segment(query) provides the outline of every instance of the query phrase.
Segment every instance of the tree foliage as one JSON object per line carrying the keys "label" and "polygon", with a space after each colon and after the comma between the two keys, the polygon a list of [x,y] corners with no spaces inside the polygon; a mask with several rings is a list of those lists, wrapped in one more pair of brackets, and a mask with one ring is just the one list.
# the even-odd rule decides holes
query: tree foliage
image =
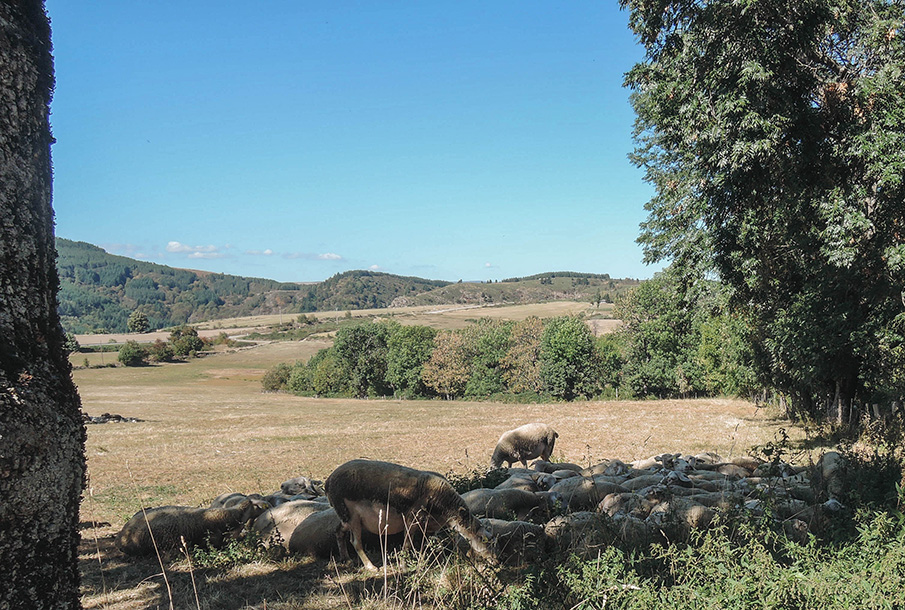
{"label": "tree foliage", "polygon": [[593,336],[587,324],[576,316],[563,316],[549,320],[545,325],[541,340],[539,356],[540,368],[540,376],[545,389],[554,396],[568,400],[581,396],[590,397],[595,395],[599,387],[598,363]]}
{"label": "tree foliage", "polygon": [[362,398],[371,394],[384,396],[387,392],[387,365],[388,349],[387,345],[389,337],[398,326],[397,322],[367,322],[359,324],[341,327],[337,332],[333,348],[343,368],[348,372],[350,385],[355,396]]}
{"label": "tree foliage", "polygon": [[464,331],[465,349],[468,371],[468,379],[464,392],[467,397],[485,397],[505,390],[504,374],[504,361],[510,346],[511,323],[483,317]]}
{"label": "tree foliage", "polygon": [[635,160],[656,190],[640,239],[648,262],[669,259],[689,274],[713,269],[732,290],[733,302],[748,320],[761,380],[790,395],[799,413],[812,413],[826,397],[869,399],[884,386],[879,368],[884,349],[878,339],[903,310],[902,288],[905,283],[905,152],[905,27],[905,8],[899,0],[713,0],[707,1],[619,0],[630,12],[630,25],[646,49],[646,58],[626,75],[637,117]]}
{"label": "tree foliage", "polygon": [[434,348],[434,338],[437,332],[430,327],[420,326],[398,326],[390,335],[387,340],[387,360],[386,381],[394,390],[404,396],[413,396],[424,395],[426,391],[422,376],[423,368]]}
{"label": "tree foliage", "polygon": [[[728,309],[728,289],[714,282],[689,282],[674,268],[669,268],[642,284],[617,303],[616,314],[624,323],[621,332],[624,364],[619,372],[626,387],[636,396],[666,397],[696,395],[742,395],[752,391],[756,384],[751,366],[752,356],[746,325]],[[611,380],[614,374],[608,371]]]}
{"label": "tree foliage", "polygon": [[422,376],[425,385],[439,395],[448,398],[452,398],[463,394],[469,379],[469,370],[465,336],[461,333],[447,330],[439,332],[435,338],[435,347],[430,357],[423,367]]}
{"label": "tree foliage", "polygon": [[147,314],[139,310],[136,310],[130,315],[127,323],[129,332],[136,333],[145,333],[149,331],[150,325]]}
{"label": "tree foliage", "polygon": [[514,324],[511,330],[509,347],[501,363],[503,368],[503,378],[510,391],[517,394],[529,392],[540,393],[543,389],[540,372],[540,348],[544,325],[543,321],[534,315]]}

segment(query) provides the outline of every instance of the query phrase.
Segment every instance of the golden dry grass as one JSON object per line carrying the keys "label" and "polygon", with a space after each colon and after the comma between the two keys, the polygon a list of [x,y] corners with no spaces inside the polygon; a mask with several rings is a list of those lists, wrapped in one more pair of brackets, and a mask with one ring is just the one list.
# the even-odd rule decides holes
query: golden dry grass
{"label": "golden dry grass", "polygon": [[[532,316],[544,318],[566,315],[580,315],[606,317],[612,314],[613,304],[603,304],[598,308],[587,303],[572,301],[557,301],[553,302],[518,305],[441,305],[357,310],[353,311],[329,311],[304,314],[326,321],[345,319],[347,315],[353,318],[391,318],[407,325],[422,325],[440,329],[463,329],[478,318],[488,318],[517,321]],[[272,314],[266,315],[222,319],[199,323],[194,325],[201,337],[212,338],[224,332],[235,339],[255,331],[266,332],[270,326],[294,321],[300,314]],[[117,333],[76,335],[81,346],[92,346],[123,343],[129,340],[150,343],[159,340],[166,341],[171,334],[165,330],[146,333]],[[596,334],[611,331],[619,325],[619,320],[593,319],[588,322]],[[73,364],[81,365],[85,355],[75,354]],[[88,359],[92,365],[98,363],[94,359]]]}
{"label": "golden dry grass", "polygon": [[[726,399],[566,403],[527,405],[475,402],[320,399],[261,392],[260,378],[274,363],[305,359],[328,344],[318,340],[277,343],[212,355],[185,363],[136,368],[76,370],[74,376],[87,414],[113,413],[145,420],[141,423],[89,425],[87,440],[89,483],[82,506],[82,522],[104,524],[83,531],[84,607],[123,610],[166,607],[166,590],[156,560],[128,561],[112,549],[110,537],[139,507],[170,504],[200,505],[227,491],[272,493],[284,480],[303,474],[324,480],[334,467],[349,459],[365,456],[437,471],[464,473],[486,466],[500,433],[529,421],[547,421],[560,431],[554,458],[586,464],[605,458],[635,459],[667,451],[715,451],[725,456],[744,454],[750,446],[773,440],[778,427],[786,425],[746,401]],[[348,607],[326,564],[294,560],[200,574],[204,609]],[[188,569],[171,567],[182,607],[196,607]]]}

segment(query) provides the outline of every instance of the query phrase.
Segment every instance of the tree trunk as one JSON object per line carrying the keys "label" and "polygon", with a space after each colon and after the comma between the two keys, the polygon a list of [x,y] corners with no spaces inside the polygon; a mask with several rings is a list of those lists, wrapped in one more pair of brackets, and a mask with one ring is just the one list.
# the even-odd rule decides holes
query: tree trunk
{"label": "tree trunk", "polygon": [[56,272],[51,197],[51,137],[48,119],[53,77],[49,23],[41,0],[0,0],[0,609],[79,608],[77,552],[79,503],[85,477],[85,431],[81,418],[80,403],[63,346],[64,337],[57,312],[58,277]]}

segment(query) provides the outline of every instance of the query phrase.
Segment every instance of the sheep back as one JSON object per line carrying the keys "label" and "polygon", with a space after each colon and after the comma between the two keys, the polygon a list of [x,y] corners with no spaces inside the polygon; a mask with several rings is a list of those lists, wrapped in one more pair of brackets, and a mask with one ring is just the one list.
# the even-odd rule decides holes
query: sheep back
{"label": "sheep back", "polygon": [[146,555],[155,553],[155,544],[158,551],[165,552],[178,548],[182,543],[183,538],[188,546],[200,545],[208,541],[215,546],[221,544],[226,536],[238,534],[250,520],[263,512],[264,507],[246,499],[231,508],[200,508],[176,506],[165,506],[139,511],[129,520],[115,537],[115,544],[118,549],[129,555]]}
{"label": "sheep back", "polygon": [[325,482],[328,500],[343,522],[349,522],[352,516],[345,502],[367,501],[385,504],[401,515],[413,515],[423,511],[439,522],[440,527],[453,519],[469,522],[472,518],[465,503],[448,481],[438,473],[419,470],[387,462],[359,459],[349,461],[335,469]]}
{"label": "sheep back", "polygon": [[501,467],[504,461],[510,464],[519,461],[525,463],[530,459],[538,457],[547,462],[552,454],[558,433],[549,425],[541,423],[530,423],[504,433],[499,440],[491,458],[491,465],[495,468]]}

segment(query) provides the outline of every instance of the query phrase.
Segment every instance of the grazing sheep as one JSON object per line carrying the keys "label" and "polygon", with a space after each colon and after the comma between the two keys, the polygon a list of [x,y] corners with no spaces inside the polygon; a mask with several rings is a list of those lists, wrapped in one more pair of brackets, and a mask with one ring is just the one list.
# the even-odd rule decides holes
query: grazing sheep
{"label": "grazing sheep", "polygon": [[294,500],[279,505],[269,509],[257,517],[252,525],[252,529],[258,533],[266,546],[280,545],[288,550],[290,538],[294,530],[301,522],[314,513],[330,509],[330,505],[327,503],[308,500]]}
{"label": "grazing sheep", "polygon": [[386,536],[404,531],[406,547],[412,544],[412,535],[418,533],[431,534],[449,525],[466,539],[477,554],[490,561],[494,561],[492,554],[482,540],[483,531],[480,524],[471,514],[465,502],[445,478],[437,473],[418,470],[387,462],[358,459],[347,462],[333,471],[326,481],[326,494],[342,523],[337,532],[341,552],[345,556],[344,533],[350,531],[352,544],[365,567],[373,572],[376,568],[362,548],[362,531]]}
{"label": "grazing sheep", "polygon": [[510,466],[516,462],[520,462],[527,469],[527,460],[539,457],[545,461],[549,461],[558,433],[545,423],[531,423],[506,432],[501,436],[491,458],[491,467],[500,468],[505,461]]}
{"label": "grazing sheep", "polygon": [[462,497],[472,515],[476,517],[482,517],[523,521],[549,520],[553,513],[557,503],[561,501],[561,496],[555,492],[533,492],[516,488],[490,489],[482,488],[463,493]]}
{"label": "grazing sheep", "polygon": [[238,504],[228,508],[199,508],[175,506],[166,506],[139,511],[128,521],[116,536],[115,543],[118,549],[129,555],[146,555],[155,553],[155,547],[160,553],[180,547],[183,537],[187,545],[199,545],[209,540],[211,545],[216,546],[221,544],[225,538],[237,536],[248,522],[259,516],[267,507],[262,504],[257,504],[247,498]]}

